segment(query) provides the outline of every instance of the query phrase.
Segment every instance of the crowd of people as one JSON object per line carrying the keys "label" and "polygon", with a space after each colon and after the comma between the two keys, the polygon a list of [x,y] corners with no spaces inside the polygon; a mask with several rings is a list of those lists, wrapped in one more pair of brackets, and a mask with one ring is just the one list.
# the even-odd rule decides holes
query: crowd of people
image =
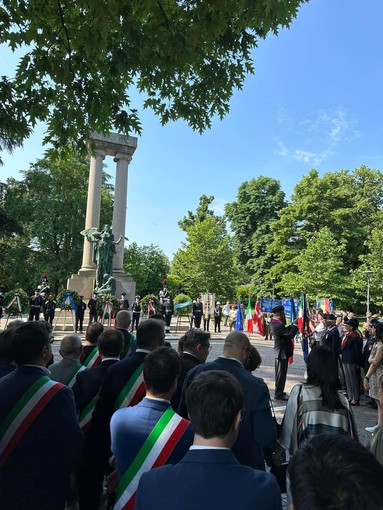
{"label": "crowd of people", "polygon": [[[366,325],[371,333],[363,346],[356,319],[342,317],[342,334],[336,317],[318,312],[317,323],[312,325],[314,337],[307,361],[307,382],[294,386],[289,397],[284,393],[288,359],[297,330],[295,323],[287,326],[282,305],[275,308],[269,324],[275,343],[276,397],[288,399],[285,415],[280,427],[271,410],[269,389],[264,381],[252,373],[262,362],[261,356],[243,331],[230,331],[225,338],[222,355],[213,361],[206,361],[211,348],[209,331],[193,327],[180,338],[177,351],[165,340],[167,317],[154,313],[138,324],[135,337],[132,333],[132,314],[127,303],[116,315],[116,328],[107,329],[99,322],[92,321],[87,327],[84,342],[75,334],[65,335],[60,344],[60,361],[53,363],[51,326],[45,321],[11,321],[0,337],[0,508],[6,510],[62,510],[76,504],[80,510],[98,510],[102,501],[108,509],[188,509],[217,505],[223,508],[281,510],[281,487],[268,469],[283,466],[287,450],[291,456],[287,477],[288,501],[297,509],[377,509],[382,507],[382,490],[373,482],[383,475],[383,443],[381,373],[383,323],[372,317]],[[378,407],[378,425],[371,446],[374,455],[359,444],[352,408],[360,400],[354,382],[356,370],[352,365],[362,366],[364,350],[369,352],[365,386]],[[352,473],[353,490],[341,479],[345,473]],[[348,395],[340,394],[342,367]]]}

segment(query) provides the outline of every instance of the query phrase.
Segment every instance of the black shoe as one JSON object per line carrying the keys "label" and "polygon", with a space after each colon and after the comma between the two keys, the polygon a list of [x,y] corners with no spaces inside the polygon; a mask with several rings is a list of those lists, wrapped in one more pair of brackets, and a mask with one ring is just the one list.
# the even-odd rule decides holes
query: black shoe
{"label": "black shoe", "polygon": [[276,394],[274,398],[277,400],[287,401],[289,397],[287,397],[289,396],[285,393],[281,394]]}

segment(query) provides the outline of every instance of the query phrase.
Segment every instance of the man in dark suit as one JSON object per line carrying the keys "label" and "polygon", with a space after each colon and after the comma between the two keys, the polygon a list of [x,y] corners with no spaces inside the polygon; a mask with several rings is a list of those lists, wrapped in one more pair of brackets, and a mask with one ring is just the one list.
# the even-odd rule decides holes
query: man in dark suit
{"label": "man in dark suit", "polygon": [[98,346],[98,339],[104,330],[104,328],[102,324],[98,322],[95,322],[88,326],[85,335],[85,343],[83,347],[83,356],[81,359],[82,364],[88,366],[93,353],[97,352]]}
{"label": "man in dark suit", "polygon": [[279,400],[288,400],[288,397],[284,390],[285,388],[288,364],[288,360],[293,354],[293,347],[292,340],[298,332],[298,327],[295,323],[286,327],[286,320],[283,306],[279,305],[272,309],[273,317],[271,322],[270,329],[274,339],[275,367],[275,398]]}
{"label": "man in dark suit", "polygon": [[202,316],[203,314],[203,305],[201,301],[200,302],[200,297],[197,297],[196,301],[193,304],[192,310],[192,314],[194,318],[194,324],[196,328],[200,328]]}
{"label": "man in dark suit", "polygon": [[333,314],[325,314],[324,318],[326,329],[324,334],[322,338],[322,344],[330,348],[335,354],[338,359],[340,348],[340,335],[335,323],[336,321],[336,316]]}
{"label": "man in dark suit", "polygon": [[123,336],[119,331],[115,330],[103,331],[98,340],[98,349],[103,361],[96,367],[84,370],[77,375],[76,384],[74,388],[74,394],[79,417],[79,422],[82,429],[85,434],[85,446],[82,458],[78,466],[77,473],[79,504],[80,510],[91,510],[98,507],[100,495],[99,491],[95,490],[94,480],[99,480],[103,478],[103,469],[94,457],[94,453],[92,447],[92,441],[89,441],[89,436],[92,424],[92,416],[97,400],[98,395],[108,369],[114,364],[119,361],[119,357],[124,347]]}
{"label": "man in dark suit", "polygon": [[132,352],[132,347],[135,340],[134,335],[129,332],[129,328],[131,321],[131,319],[129,311],[125,309],[121,309],[116,316],[116,323],[117,327],[116,329],[122,333],[124,337],[124,349],[121,355],[121,359],[128,357]]}
{"label": "man in dark suit", "polygon": [[279,488],[273,475],[239,464],[231,449],[236,441],[243,415],[249,410],[244,409],[244,400],[241,387],[235,377],[224,371],[211,370],[198,375],[191,384],[186,394],[187,406],[195,433],[194,445],[178,464],[164,466],[145,473],[141,476],[137,492],[136,510],[145,510],[149,508],[160,510],[194,510],[198,508],[216,508],[220,510],[281,510],[281,496]]}
{"label": "man in dark suit", "polygon": [[194,378],[201,372],[212,370],[225,370],[229,372],[237,379],[241,386],[244,394],[246,413],[240,425],[238,438],[233,447],[233,451],[240,463],[258,469],[265,469],[263,449],[273,451],[276,439],[276,429],[271,415],[269,390],[263,380],[252,375],[246,371],[245,367],[248,361],[250,349],[250,343],[246,333],[236,331],[229,334],[225,340],[223,356],[214,361],[200,365],[188,372],[183,387],[179,410],[179,414],[186,418],[189,412],[185,398],[186,391]]}
{"label": "man in dark suit", "polygon": [[172,399],[172,406],[174,410],[178,410],[183,384],[188,371],[206,361],[209,352],[211,347],[210,344],[210,333],[194,328],[190,328],[181,339],[183,347],[183,351],[180,355],[181,370],[179,375],[177,388]]}
{"label": "man in dark suit", "polygon": [[100,496],[102,488],[102,481],[105,467],[110,456],[110,420],[114,412],[120,408],[138,404],[146,394],[142,374],[143,362],[148,353],[163,345],[165,335],[162,322],[150,318],[139,325],[137,331],[137,349],[132,355],[108,368],[92,418],[92,427],[89,432],[89,443],[94,455],[94,459],[99,468],[98,477],[93,480],[94,491]]}
{"label": "man in dark suit", "polygon": [[[166,347],[161,347],[147,355],[144,361],[143,374],[146,391],[146,396],[139,404],[116,411],[112,417],[111,426],[112,451],[116,460],[119,477],[123,480],[124,475],[133,464],[140,466],[138,474],[126,484],[121,483],[117,492],[119,500],[114,508],[117,510],[129,501],[133,504],[140,473],[165,464],[179,462],[193,442],[193,430],[189,421],[182,418],[173,411],[170,404],[171,398],[176,388],[180,367],[179,357],[175,351]],[[148,445],[148,439],[154,429],[162,432],[157,441]],[[148,446],[147,455],[141,455],[144,445]]]}
{"label": "man in dark suit", "polygon": [[[72,391],[60,383],[51,381],[46,366],[52,355],[49,333],[44,322],[28,322],[16,329],[13,338],[13,344],[15,360],[18,366],[15,371],[0,379],[0,465],[0,509],[5,510],[26,510],[35,509],[64,510],[67,493],[69,476],[81,452],[83,439],[76,415]],[[21,422],[21,426],[17,428],[14,415],[8,427],[5,424],[22,398],[24,401],[18,412],[17,417]],[[10,438],[9,433],[13,438],[8,443],[8,449],[4,446]],[[14,429],[22,434],[13,434]]]}

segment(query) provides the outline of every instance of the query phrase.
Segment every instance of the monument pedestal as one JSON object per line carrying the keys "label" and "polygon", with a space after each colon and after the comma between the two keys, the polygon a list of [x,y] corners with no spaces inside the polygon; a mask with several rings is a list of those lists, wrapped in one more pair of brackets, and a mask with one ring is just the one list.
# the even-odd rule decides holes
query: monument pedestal
{"label": "monument pedestal", "polygon": [[[84,296],[84,300],[88,300],[93,296],[93,292],[95,284],[95,270],[80,270],[78,274],[73,274],[67,281],[67,289],[76,291],[80,295]],[[122,293],[126,292],[126,297],[129,301],[130,307],[134,301],[136,284],[132,277],[128,277],[122,272],[113,272],[113,276],[116,281],[116,298],[119,299]]]}
{"label": "monument pedestal", "polygon": [[80,295],[84,296],[84,300],[89,300],[93,295],[93,290],[95,285],[96,271],[94,270],[80,270],[78,274],[72,274],[70,278],[67,281],[67,289],[75,291]]}

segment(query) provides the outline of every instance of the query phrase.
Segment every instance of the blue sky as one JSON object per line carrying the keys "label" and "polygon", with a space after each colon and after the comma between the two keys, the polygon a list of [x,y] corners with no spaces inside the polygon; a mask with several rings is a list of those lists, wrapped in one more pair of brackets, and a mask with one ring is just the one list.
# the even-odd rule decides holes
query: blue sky
{"label": "blue sky", "polygon": [[[201,194],[215,195],[214,209],[221,214],[225,203],[235,200],[239,185],[246,180],[264,175],[279,179],[283,189],[289,197],[295,184],[313,167],[322,172],[356,168],[363,164],[383,171],[383,63],[383,35],[381,26],[383,7],[381,0],[369,0],[363,4],[358,0],[314,0],[302,6],[290,29],[281,31],[278,37],[270,36],[254,51],[255,75],[248,77],[242,91],[236,91],[231,102],[231,111],[224,120],[214,119],[212,129],[202,135],[192,132],[183,121],[163,126],[150,110],[141,111],[143,131],[138,140],[138,147],[129,169],[129,180],[126,236],[140,245],[153,244],[160,246],[170,258],[179,248],[184,235],[176,223],[190,210],[195,210]],[[41,126],[28,141],[11,155],[3,154],[4,165],[0,170],[0,180],[11,176],[18,177],[18,172],[43,155],[42,139],[44,130]],[[0,73],[8,74],[11,61],[4,53],[0,57]],[[111,158],[107,158],[108,173],[114,176],[114,164]]]}

